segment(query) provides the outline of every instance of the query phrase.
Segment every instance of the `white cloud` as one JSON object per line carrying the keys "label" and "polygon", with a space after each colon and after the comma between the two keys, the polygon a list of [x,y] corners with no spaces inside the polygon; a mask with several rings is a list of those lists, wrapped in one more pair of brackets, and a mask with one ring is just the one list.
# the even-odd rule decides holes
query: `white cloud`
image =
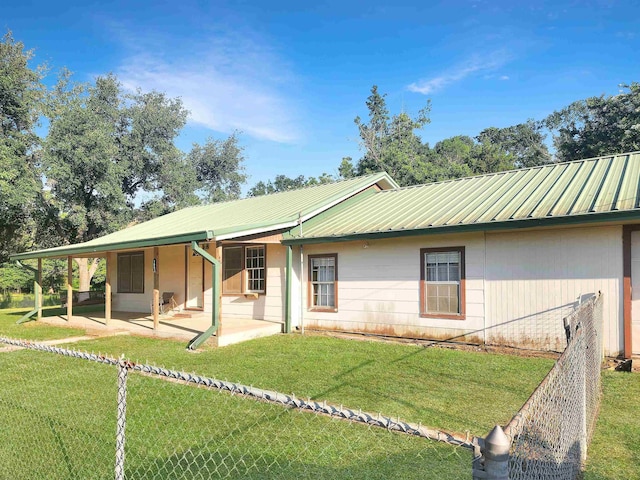
{"label": "white cloud", "polygon": [[116,71],[125,88],[162,91],[173,97],[180,97],[190,113],[189,121],[218,132],[229,133],[237,129],[254,138],[284,143],[293,142],[297,137],[294,104],[283,91],[294,80],[287,67],[272,51],[247,37],[216,32],[216,36],[205,42],[191,42],[176,49],[172,44],[172,39],[146,37],[144,43],[131,36],[126,40],[130,50]]}
{"label": "white cloud", "polygon": [[[499,50],[485,56],[474,56],[463,63],[444,72],[437,76],[427,79],[412,83],[407,87],[410,91],[426,95],[431,94],[442,89],[451,84],[462,80],[470,76],[483,72],[494,70],[502,66],[510,60],[510,56],[505,50]],[[506,80],[509,78],[503,75],[500,80]]]}
{"label": "white cloud", "polygon": [[503,75],[499,77],[499,79],[505,81],[510,79],[510,77],[506,75]]}

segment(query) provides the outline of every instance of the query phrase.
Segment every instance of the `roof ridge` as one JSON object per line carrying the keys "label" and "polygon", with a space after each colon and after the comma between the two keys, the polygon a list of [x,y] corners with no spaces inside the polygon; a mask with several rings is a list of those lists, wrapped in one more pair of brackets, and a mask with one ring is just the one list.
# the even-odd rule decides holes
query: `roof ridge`
{"label": "roof ridge", "polygon": [[234,202],[259,198],[270,197],[283,194],[330,185],[335,185],[343,182],[361,180],[378,176],[389,175],[388,173],[384,171],[346,178],[340,178],[330,182],[311,185],[306,185],[288,190],[274,192],[256,196],[248,196],[241,198],[227,200],[208,203],[200,205],[193,205],[176,210],[176,212],[193,209],[208,207],[212,205],[221,205]]}
{"label": "roof ridge", "polygon": [[449,183],[472,179],[483,178],[530,170],[556,167],[556,166],[582,162],[586,162],[624,156],[630,156],[636,154],[640,154],[640,150],[637,151],[625,152],[594,157],[571,160],[560,162],[550,162],[545,164],[502,171],[489,173],[472,175],[461,177],[414,185],[405,186],[394,189],[383,190],[376,192],[379,194],[384,193],[388,193],[434,185]]}

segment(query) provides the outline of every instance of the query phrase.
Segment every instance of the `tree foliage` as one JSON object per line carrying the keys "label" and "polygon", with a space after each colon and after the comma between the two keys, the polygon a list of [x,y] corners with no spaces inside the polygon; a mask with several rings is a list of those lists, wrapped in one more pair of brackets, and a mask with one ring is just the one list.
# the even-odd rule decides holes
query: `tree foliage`
{"label": "tree foliage", "polygon": [[336,180],[334,176],[324,173],[317,177],[306,177],[302,175],[292,178],[285,175],[277,175],[272,182],[272,180],[258,182],[249,190],[248,195],[249,197],[253,197],[286,191],[304,187],[323,184],[330,183]]}
{"label": "tree foliage", "polygon": [[31,68],[29,64],[33,58],[33,51],[25,49],[23,43],[15,41],[9,31],[0,42],[0,262],[5,261],[10,253],[30,246],[34,243],[30,233],[33,228],[32,213],[35,206],[36,195],[42,186],[37,171],[39,140],[34,130],[37,124],[40,112],[40,102],[44,89],[41,82],[44,72],[44,67]]}
{"label": "tree foliage", "polygon": [[[56,84],[49,91],[41,84],[45,69],[30,67],[34,52],[28,51],[8,33],[0,44],[0,262],[11,254],[34,246],[44,248],[58,245],[87,241],[119,229],[130,223],[151,218],[190,205],[238,197],[245,180],[242,149],[237,133],[224,140],[208,139],[203,145],[195,144],[187,154],[176,147],[176,140],[186,123],[188,114],[179,98],[170,98],[162,92],[126,91],[113,73],[99,77],[89,83],[76,83],[69,72],[63,69]],[[83,289],[100,266],[97,260],[77,259]],[[34,129],[40,117],[46,118],[47,131],[43,139],[37,138]]]}
{"label": "tree foliage", "polygon": [[[430,102],[414,119],[404,112],[396,115],[390,115],[384,95],[379,94],[377,87],[373,86],[366,103],[369,113],[369,120],[365,124],[360,117],[356,117],[355,122],[358,128],[364,154],[354,167],[355,174],[364,174],[383,170],[390,174],[400,185],[412,185],[461,177],[476,174],[490,173],[505,170],[542,164],[552,160],[544,141],[543,124],[532,121],[506,128],[486,128],[475,138],[460,135],[442,140],[431,148],[415,133],[429,123]],[[341,168],[349,173],[349,163],[342,162]]]}
{"label": "tree foliage", "polygon": [[574,102],[565,108],[555,112],[548,116],[545,121],[548,128],[556,132],[554,136],[554,145],[558,159],[564,161],[605,155],[640,150],[640,83],[633,82],[628,85],[621,85],[623,91],[617,95],[592,97]]}

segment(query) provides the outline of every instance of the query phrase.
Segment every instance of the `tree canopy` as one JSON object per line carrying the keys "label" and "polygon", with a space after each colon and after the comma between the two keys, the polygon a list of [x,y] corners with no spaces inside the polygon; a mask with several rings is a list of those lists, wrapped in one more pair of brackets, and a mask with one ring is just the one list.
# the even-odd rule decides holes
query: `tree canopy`
{"label": "tree canopy", "polygon": [[574,102],[563,109],[554,112],[545,119],[546,127],[555,132],[554,143],[557,158],[562,161],[583,158],[588,158],[616,153],[640,150],[640,83],[633,82],[627,85],[621,85],[622,90],[619,94],[610,96],[601,95]]}
{"label": "tree canopy", "polygon": [[[69,72],[63,69],[56,84],[48,90],[42,83],[45,69],[31,66],[33,52],[27,50],[8,33],[0,44],[0,222],[0,263],[13,253],[32,247],[46,247],[87,241],[119,229],[131,223],[148,219],[186,206],[238,197],[245,180],[243,151],[236,132],[226,139],[207,139],[202,145],[195,143],[189,152],[183,152],[175,144],[187,121],[188,112],[179,98],[171,98],[161,92],[126,91],[114,74],[99,76],[91,83],[76,83]],[[80,269],[81,289],[88,289],[88,282],[98,267],[97,260],[76,259]],[[46,119],[46,129],[41,139],[36,135],[35,128],[41,118]]]}
{"label": "tree canopy", "polygon": [[30,235],[33,227],[32,214],[34,210],[36,197],[40,187],[37,169],[39,140],[35,132],[40,113],[41,101],[44,90],[41,81],[45,71],[44,67],[31,68],[30,63],[34,55],[32,50],[25,50],[23,43],[14,41],[12,34],[7,32],[0,43],[0,262],[6,260],[9,254],[33,245],[33,240]]}

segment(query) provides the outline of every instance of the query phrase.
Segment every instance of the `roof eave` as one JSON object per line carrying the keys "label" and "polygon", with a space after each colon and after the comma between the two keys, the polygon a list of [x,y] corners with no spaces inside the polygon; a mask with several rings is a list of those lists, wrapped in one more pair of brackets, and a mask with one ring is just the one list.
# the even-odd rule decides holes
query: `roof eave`
{"label": "roof eave", "polygon": [[193,233],[160,237],[148,239],[134,240],[98,245],[90,245],[80,244],[72,245],[62,248],[58,247],[50,249],[41,250],[16,254],[10,256],[11,261],[41,258],[59,258],[76,255],[85,255],[93,253],[104,253],[109,251],[124,250],[157,246],[169,245],[187,243],[194,241],[201,241],[214,239],[212,231],[203,231]]}
{"label": "roof eave", "polygon": [[480,231],[513,230],[531,228],[609,222],[619,222],[640,221],[640,209],[622,211],[595,213],[571,216],[534,218],[485,223],[449,225],[403,230],[393,230],[373,232],[356,232],[349,234],[337,235],[333,236],[292,238],[285,239],[282,243],[288,245],[295,245],[340,242],[368,239],[375,239],[425,235],[476,232]]}

